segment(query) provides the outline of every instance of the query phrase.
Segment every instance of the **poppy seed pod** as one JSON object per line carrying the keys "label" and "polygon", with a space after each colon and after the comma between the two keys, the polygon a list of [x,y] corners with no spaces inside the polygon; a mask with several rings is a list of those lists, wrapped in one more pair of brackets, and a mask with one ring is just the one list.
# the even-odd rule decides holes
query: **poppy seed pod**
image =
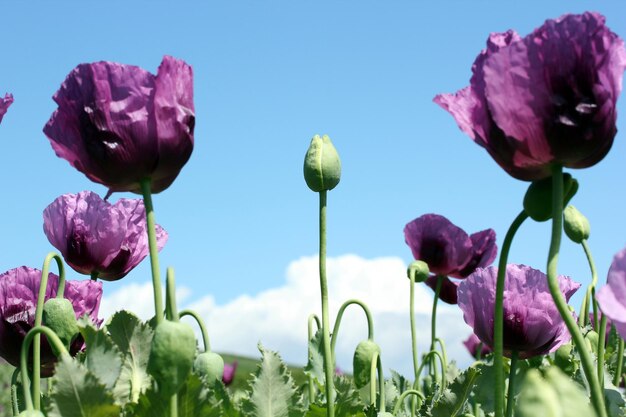
{"label": "poppy seed pod", "polygon": [[573,205],[568,205],[564,211],[564,224],[563,224],[566,235],[575,243],[582,243],[583,240],[587,240],[590,235],[590,225],[588,219],[578,210]]}
{"label": "poppy seed pod", "polygon": [[304,165],[304,174],[305,180],[309,188],[315,192],[332,190],[339,183],[341,174],[341,163],[337,152],[330,139],[327,135],[320,136],[316,134],[313,138],[305,156]]}
{"label": "poppy seed pod", "polygon": [[[534,220],[538,222],[543,222],[552,219],[552,177],[532,182],[529,187],[524,197],[523,204],[524,211]],[[566,206],[578,190],[578,182],[569,173],[563,173],[563,205]]]}

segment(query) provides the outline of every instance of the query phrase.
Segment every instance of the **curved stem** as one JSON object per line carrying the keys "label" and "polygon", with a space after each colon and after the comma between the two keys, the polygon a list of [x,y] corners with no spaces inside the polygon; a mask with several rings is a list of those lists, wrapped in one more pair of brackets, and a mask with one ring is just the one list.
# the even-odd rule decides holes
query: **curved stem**
{"label": "curved stem", "polygon": [[17,392],[17,383],[20,370],[18,366],[12,374],[11,383],[11,394],[12,412],[13,416],[16,417],[20,413]]}
{"label": "curved stem", "polygon": [[374,340],[374,330],[372,317],[371,313],[369,309],[365,303],[357,299],[350,299],[343,303],[338,311],[332,333],[331,334],[331,350],[333,357],[333,362],[335,359],[335,348],[338,334],[343,315],[347,307],[354,304],[360,306],[364,312],[366,316],[368,327],[368,340]]}
{"label": "curved stem", "polygon": [[147,229],[149,245],[149,250],[152,276],[155,311],[155,318],[157,326],[163,319],[163,303],[159,265],[158,254],[155,225],[156,226],[154,211],[152,202],[151,183],[151,179],[147,178],[140,182],[144,203],[146,213]]}
{"label": "curved stem", "polygon": [[598,278],[596,267],[587,241],[584,239],[581,243],[585,253],[590,269],[592,277],[592,281],[587,288],[583,301],[579,317],[579,324],[582,328],[586,325],[589,319],[589,311],[590,303],[593,307],[594,317],[593,329],[597,331],[599,323],[598,320],[597,307],[594,296]]}
{"label": "curved stem", "polygon": [[[49,252],[45,259],[42,268],[42,272],[39,289],[35,316],[34,327],[42,326],[43,310],[49,275],[50,263],[53,259],[56,261],[59,272],[59,279],[56,297],[63,298],[65,286],[65,271],[62,259],[57,253]],[[38,335],[34,340],[33,347],[33,353],[32,386],[35,409],[39,409],[40,405],[40,379],[41,353],[41,340]]]}
{"label": "curved stem", "polygon": [[422,404],[425,399],[424,395],[420,392],[414,389],[410,389],[403,392],[396,401],[393,411],[392,415],[398,415],[403,402],[408,395],[412,395],[416,396],[419,402],[418,408],[422,408],[421,407]]}
{"label": "curved stem", "polygon": [[[318,331],[321,327],[321,323],[319,317],[313,313],[308,316],[308,342],[309,340],[308,347],[308,354],[311,358],[311,347],[310,342],[313,338],[315,334],[313,331],[313,324],[315,321]],[[309,375],[308,378],[309,402],[312,403],[315,395],[314,379],[312,375]]]}
{"label": "curved stem", "polygon": [[446,369],[447,370],[448,361],[446,349],[445,345],[443,341],[443,340],[438,337],[434,340],[439,344],[440,347],[443,359],[444,367],[444,373]]}
{"label": "curved stem", "polygon": [[507,398],[506,413],[506,417],[513,417],[514,402],[515,403],[514,399],[515,381],[515,376],[517,365],[519,355],[517,351],[513,349],[511,357],[509,377],[509,382]]}
{"label": "curved stem", "polygon": [[35,326],[26,335],[22,344],[20,352],[20,371],[23,389],[24,398],[26,410],[40,409],[39,402],[33,403],[29,388],[27,357],[32,340],[41,333],[45,334],[50,344],[54,345],[56,351],[61,354],[58,356],[68,355],[66,348],[57,335],[50,329],[44,326]]}
{"label": "curved stem", "polygon": [[613,381],[613,383],[618,389],[621,381],[623,368],[623,362],[624,350],[625,340],[620,337],[618,344],[618,360],[616,372]]}
{"label": "curved stem", "polygon": [[330,325],[329,319],[328,296],[328,292],[326,272],[326,220],[327,190],[319,191],[319,236],[320,240],[319,251],[319,269],[321,294],[322,316],[323,349],[324,355],[325,377],[325,386],[327,405],[327,417],[335,417],[334,378],[334,360],[331,348],[331,344],[329,331]]}
{"label": "curved stem", "polygon": [[382,364],[380,356],[377,351],[375,352],[372,359],[370,371],[370,404],[375,405],[377,397],[377,388],[378,386],[379,398],[378,411],[384,414],[385,410],[385,401],[384,378]]}
{"label": "curved stem", "polygon": [[[438,302],[443,282],[444,277],[442,275],[438,275],[434,296],[431,317],[431,342],[430,349],[431,351],[435,349],[436,331],[436,315]],[[432,366],[431,371],[434,376],[434,380],[437,381],[438,377],[437,369],[434,363],[434,357],[430,362]],[[445,374],[445,369],[443,371]]]}
{"label": "curved stem", "polygon": [[503,355],[503,299],[506,269],[510,249],[514,237],[522,223],[528,218],[528,214],[523,210],[514,220],[510,226],[505,237],[500,251],[500,255],[498,267],[494,313],[494,344],[493,348],[494,356],[494,374],[495,372],[494,385],[495,392],[494,401],[495,417],[502,417],[504,412],[504,378]]}
{"label": "curved stem", "polygon": [[436,356],[439,360],[441,367],[442,373],[442,377],[441,392],[445,389],[447,385],[447,381],[446,374],[444,367],[444,363],[442,355],[438,351],[432,350],[425,355],[423,359],[422,363],[418,369],[418,372],[420,375],[423,370],[424,365],[429,361],[434,360],[433,356]]}
{"label": "curved stem", "polygon": [[584,338],[575,320],[570,312],[565,299],[559,287],[557,268],[563,224],[563,188],[562,167],[555,164],[552,168],[552,229],[550,247],[547,268],[547,277],[549,289],[556,306],[567,327],[578,350],[585,375],[589,383],[591,395],[591,401],[598,417],[607,417],[603,396],[590,354],[586,347]]}
{"label": "curved stem", "polygon": [[204,323],[201,317],[193,310],[186,309],[179,312],[179,318],[186,316],[190,316],[195,319],[201,331],[203,342],[205,352],[211,352],[209,337],[208,332]]}

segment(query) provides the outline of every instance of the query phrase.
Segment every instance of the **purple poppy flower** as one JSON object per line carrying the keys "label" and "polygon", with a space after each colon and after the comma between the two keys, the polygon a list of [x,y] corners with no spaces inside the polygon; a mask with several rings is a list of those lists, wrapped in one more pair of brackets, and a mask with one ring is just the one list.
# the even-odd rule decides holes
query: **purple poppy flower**
{"label": "purple poppy flower", "polygon": [[[549,291],[546,275],[539,271],[524,265],[509,264],[507,267],[504,292],[504,325],[503,334],[504,354],[509,357],[513,351],[519,352],[519,357],[523,359],[552,352],[571,338],[566,326],[557,309]],[[478,269],[460,284],[458,290],[458,304],[464,314],[464,321],[472,327],[477,337],[489,347],[493,348],[493,329],[495,309],[495,292],[498,268],[494,267]],[[567,301],[581,285],[564,276],[558,276],[559,286]]]}
{"label": "purple poppy flower", "polygon": [[[497,253],[496,239],[495,232],[491,229],[484,230],[468,236],[466,232],[452,223],[445,217],[435,214],[426,214],[407,224],[404,229],[405,241],[410,248],[416,260],[426,261],[431,272],[437,275],[444,276],[440,296],[441,301],[456,305],[456,289],[458,283],[447,278],[448,275],[457,278],[464,278],[470,274],[478,267],[484,267],[492,263]],[[434,290],[437,282],[437,276],[431,276],[424,282]]]}
{"label": "purple poppy flower", "polygon": [[485,344],[473,333],[463,342],[463,343],[472,357],[477,358],[475,359],[481,358],[493,351]]}
{"label": "purple poppy flower", "polygon": [[596,298],[602,311],[611,321],[622,338],[626,338],[626,248],[616,254],[609,270],[607,280],[607,284],[598,291]]}
{"label": "purple poppy flower", "polygon": [[53,98],[59,106],[43,129],[58,157],[63,158],[93,181],[103,184],[113,191],[141,192],[140,181],[146,178],[151,178],[152,192],[157,193],[169,187],[191,155],[194,142],[193,134],[195,122],[193,98],[193,81],[192,68],[183,61],[165,55],[156,76],[138,67],[109,62],[100,62],[79,65],[71,72]]}
{"label": "purple poppy flower", "polygon": [[513,31],[490,34],[486,48],[478,55],[472,68],[473,75],[469,86],[453,94],[440,94],[433,100],[451,114],[461,129],[488,152],[505,171],[517,179],[531,181],[551,176],[551,165],[555,163],[572,168],[590,167],[600,161],[610,151],[616,131],[616,101],[622,87],[622,77],[626,64],[626,53],[623,40],[605,26],[605,18],[600,14],[587,12],[581,15],[565,15],[555,20],[549,20],[529,35],[523,38]]}
{"label": "purple poppy flower", "polygon": [[12,95],[10,94],[6,94],[4,98],[0,98],[0,121],[1,123],[3,117],[6,113],[9,107],[13,102],[14,100]]}
{"label": "purple poppy flower", "polygon": [[[25,335],[34,325],[37,300],[42,272],[36,269],[23,266],[8,271],[0,275],[0,356],[14,366],[19,366],[20,351]],[[101,283],[86,280],[84,281],[66,281],[64,296],[72,303],[77,319],[87,314],[93,322],[97,324],[99,307],[102,294]],[[42,375],[47,376],[52,374],[55,358],[50,347],[44,337],[42,337],[42,351],[41,370]],[[45,300],[55,297],[58,289],[58,277],[50,272],[46,291]],[[70,347],[70,354],[75,355],[83,347],[84,341],[79,335]]]}
{"label": "purple poppy flower", "polygon": [[[60,251],[68,264],[77,272],[88,275],[94,275],[103,280],[114,281],[122,278],[145,258],[149,252],[144,206],[142,201],[137,199],[120,199],[114,204],[104,201],[96,193],[84,191],[77,194],[66,194],[59,197],[44,210],[44,231],[50,243]],[[160,226],[156,225],[157,244],[159,251],[163,248],[169,236]]]}
{"label": "purple poppy flower", "polygon": [[236,360],[231,364],[227,364],[229,363],[224,364],[224,368],[222,380],[225,385],[227,386],[231,384],[233,382],[237,366],[238,366],[238,362]]}

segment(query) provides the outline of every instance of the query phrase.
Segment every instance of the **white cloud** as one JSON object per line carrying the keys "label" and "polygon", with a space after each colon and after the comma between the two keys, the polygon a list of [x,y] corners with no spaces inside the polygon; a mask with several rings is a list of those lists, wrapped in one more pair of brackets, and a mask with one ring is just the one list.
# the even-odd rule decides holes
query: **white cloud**
{"label": "white cloud", "polygon": [[[286,362],[303,365],[307,356],[307,317],[314,312],[321,318],[321,307],[317,256],[301,257],[288,265],[284,285],[266,290],[254,295],[244,294],[225,304],[217,304],[213,296],[209,295],[186,302],[192,291],[181,286],[177,292],[179,308],[192,308],[204,318],[208,328],[213,350],[253,356],[258,356],[257,344],[260,340],[267,348],[279,351]],[[327,259],[327,269],[331,318],[333,324],[338,309],[344,301],[355,298],[365,302],[372,312],[376,342],[381,346],[384,369],[396,369],[409,377],[412,373],[412,361],[409,310],[409,283],[406,277],[406,266],[400,258],[390,257],[366,259],[353,254]],[[439,303],[437,333],[446,343],[449,358],[457,360],[462,367],[470,364],[470,358],[461,342],[472,331],[464,322],[459,307]],[[106,317],[121,308],[128,308],[144,319],[153,316],[152,292],[150,282],[142,285],[132,284],[104,297],[100,315]],[[336,347],[337,363],[343,369],[351,370],[353,351],[359,341],[367,338],[367,326],[364,314],[357,306],[349,306],[343,318]],[[420,353],[427,350],[430,339],[430,313],[432,306],[432,291],[423,285],[416,285],[415,306]]]}

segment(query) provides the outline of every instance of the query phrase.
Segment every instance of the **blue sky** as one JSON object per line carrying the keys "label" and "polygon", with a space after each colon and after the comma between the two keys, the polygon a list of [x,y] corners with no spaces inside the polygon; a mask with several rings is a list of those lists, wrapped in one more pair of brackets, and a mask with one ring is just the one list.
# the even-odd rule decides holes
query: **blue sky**
{"label": "blue sky", "polygon": [[[495,228],[499,243],[519,210],[527,184],[507,176],[486,153],[459,130],[451,117],[432,102],[434,94],[455,91],[469,84],[471,64],[490,33],[514,28],[522,35],[562,13],[587,11],[588,1],[459,1],[434,2],[392,1],[145,2],[2,2],[0,9],[4,37],[1,42],[0,93],[13,92],[16,100],[0,126],[0,177],[3,181],[1,271],[25,264],[38,267],[51,247],[42,231],[42,210],[60,194],[91,189],[104,195],[104,187],[94,184],[55,155],[41,129],[56,107],[51,98],[69,71],[79,63],[106,60],[138,65],[154,73],[165,53],[186,60],[195,72],[196,140],[193,155],[174,184],[155,198],[156,219],[171,235],[160,264],[175,266],[180,285],[189,289],[191,301],[211,293],[217,303],[225,304],[243,294],[252,295],[283,285],[289,263],[317,252],[317,196],[306,187],[302,175],[303,157],[313,134],[329,134],[340,154],[343,166],[342,182],[329,195],[329,256],[355,254],[366,259],[397,256],[407,263],[413,259],[401,233],[405,224],[422,213],[441,213],[470,233],[490,227]],[[621,189],[626,153],[624,117],[618,118],[618,135],[610,154],[594,168],[572,172],[582,185],[573,202],[592,222],[591,244],[602,282],[614,253],[626,244],[625,196]],[[525,224],[512,248],[511,261],[546,269],[549,224]],[[565,241],[560,269],[585,285],[590,280],[582,249]],[[593,9],[606,15],[609,27],[626,37],[625,7],[620,1],[593,1]],[[149,280],[147,261],[121,282],[105,285],[105,294]],[[623,97],[618,104],[619,115],[626,114]],[[382,274],[380,280],[399,279]],[[318,299],[317,292],[305,296]]]}

